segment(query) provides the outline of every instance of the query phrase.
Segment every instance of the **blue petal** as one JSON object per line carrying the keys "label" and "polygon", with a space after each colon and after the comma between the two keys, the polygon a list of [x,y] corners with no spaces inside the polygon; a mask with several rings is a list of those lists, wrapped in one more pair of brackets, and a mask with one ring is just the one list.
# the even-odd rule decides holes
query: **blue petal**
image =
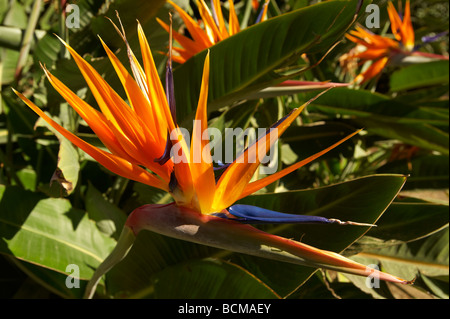
{"label": "blue petal", "polygon": [[[237,218],[238,221],[245,223],[261,224],[266,223],[335,223],[335,220],[330,220],[324,217],[317,216],[299,215],[282,213],[258,207],[254,206],[238,204],[232,206],[228,208],[228,212]],[[225,215],[216,215],[222,217]]]}
{"label": "blue petal", "polygon": [[219,160],[217,163],[218,167],[213,167],[214,172],[215,171],[225,169],[229,166],[230,166],[231,163],[225,164],[223,163]]}
{"label": "blue petal", "polygon": [[259,23],[261,22],[263,13],[265,8],[268,4],[268,1],[266,1],[263,5],[261,10],[260,11],[258,16],[255,22],[255,24]]}
{"label": "blue petal", "polygon": [[214,5],[213,0],[211,0],[211,9],[213,17],[213,18],[218,29],[220,28],[217,15]]}
{"label": "blue petal", "polygon": [[438,40],[442,37],[448,34],[448,31],[443,31],[445,32],[442,32],[432,36],[423,36],[421,39],[423,43],[429,43],[434,42]]}

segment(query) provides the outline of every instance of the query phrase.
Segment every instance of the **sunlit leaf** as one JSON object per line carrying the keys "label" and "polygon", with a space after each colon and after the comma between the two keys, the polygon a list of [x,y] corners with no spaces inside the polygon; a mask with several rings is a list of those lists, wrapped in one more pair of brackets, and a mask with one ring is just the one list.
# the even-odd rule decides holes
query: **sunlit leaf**
{"label": "sunlit leaf", "polygon": [[93,222],[88,220],[84,212],[78,209],[73,208],[67,199],[49,198],[45,199],[41,195],[27,191],[24,191],[17,187],[3,187],[0,201],[1,253],[9,255],[24,261],[39,265],[64,274],[69,263],[79,265],[81,279],[88,279],[93,274],[93,270],[102,262],[114,245],[115,241],[104,235],[98,230]]}
{"label": "sunlit leaf", "polygon": [[390,80],[391,91],[399,91],[444,84],[449,82],[449,60],[444,60],[442,61],[432,61],[434,62],[416,64],[403,68],[393,73]]}

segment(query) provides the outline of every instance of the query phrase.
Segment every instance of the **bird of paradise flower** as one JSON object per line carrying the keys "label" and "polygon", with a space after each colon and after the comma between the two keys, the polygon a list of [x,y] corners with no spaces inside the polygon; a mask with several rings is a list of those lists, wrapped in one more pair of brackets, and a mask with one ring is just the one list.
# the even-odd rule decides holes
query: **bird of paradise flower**
{"label": "bird of paradise flower", "polygon": [[[382,70],[391,62],[397,59],[407,56],[419,56],[436,59],[448,59],[448,57],[418,51],[419,45],[415,46],[415,36],[411,18],[410,0],[406,0],[403,19],[390,0],[387,9],[391,25],[391,30],[394,38],[375,34],[361,26],[357,26],[355,30],[350,31],[346,36],[347,39],[361,47],[363,51],[358,50],[354,50],[342,56],[341,61],[341,65],[351,65],[353,61],[359,60],[361,65],[369,60],[373,62],[366,70],[356,76],[353,82],[361,84],[365,83],[381,74]],[[429,37],[422,40],[425,42],[430,42],[435,40],[443,34],[433,37]]]}
{"label": "bird of paradise flower", "polygon": [[[229,10],[228,29],[223,14],[220,0],[211,0],[211,11],[203,0],[199,0],[196,2],[203,26],[187,14],[180,6],[169,0],[169,2],[178,13],[182,19],[188,31],[192,38],[188,37],[177,32],[173,31],[173,38],[182,46],[172,48],[179,54],[173,56],[173,61],[182,64],[198,53],[231,36],[241,31],[241,30],[234,6],[233,0],[228,0]],[[267,15],[268,1],[266,1],[261,10],[255,23],[258,23],[267,20]],[[157,18],[158,23],[169,33],[169,25]]]}
{"label": "bird of paradise flower", "polygon": [[[86,290],[86,297],[92,297],[96,287],[103,274],[126,256],[139,232],[145,229],[176,238],[238,252],[319,268],[325,268],[365,276],[376,276],[380,279],[403,284],[410,282],[355,262],[336,253],[319,249],[306,244],[267,233],[249,225],[249,223],[331,223],[371,226],[321,217],[286,214],[245,205],[233,205],[236,201],[257,191],[319,157],[355,135],[357,131],[325,149],[270,176],[251,182],[252,177],[260,163],[257,153],[267,153],[270,148],[309,103],[303,105],[275,123],[266,134],[251,145],[234,161],[222,168],[218,179],[215,175],[208,142],[201,137],[207,128],[207,102],[209,82],[209,53],[205,59],[200,96],[196,113],[190,149],[176,122],[170,59],[167,67],[166,92],[161,84],[150,49],[142,28],[138,23],[138,35],[143,62],[141,66],[128,44],[124,32],[117,29],[125,41],[134,79],[106,44],[100,40],[126,92],[129,104],[124,101],[97,72],[72,48],[61,39],[79,68],[99,106],[99,112],[82,100],[43,66],[45,74],[50,83],[87,123],[107,148],[108,152],[89,144],[61,126],[21,93],[14,91],[27,105],[61,134],[112,172],[129,179],[161,189],[170,193],[174,199],[173,203],[162,205],[148,204],[136,209],[129,215],[116,246],[111,253],[97,269]],[[184,158],[180,161],[174,161],[173,148]],[[195,160],[195,154],[198,150],[202,155],[199,160]],[[253,157],[257,160],[249,161]]]}

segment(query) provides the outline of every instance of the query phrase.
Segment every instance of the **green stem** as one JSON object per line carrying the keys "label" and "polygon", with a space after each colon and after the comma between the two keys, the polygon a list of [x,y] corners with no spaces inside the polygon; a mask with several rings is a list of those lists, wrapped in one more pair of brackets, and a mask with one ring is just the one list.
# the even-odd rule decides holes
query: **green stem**
{"label": "green stem", "polygon": [[240,25],[241,30],[247,28],[249,19],[252,11],[252,1],[247,1],[246,7],[245,8],[244,15],[242,21]]}
{"label": "green stem", "polygon": [[23,67],[24,67],[28,57],[33,37],[36,27],[39,18],[42,5],[42,0],[36,0],[33,6],[28,25],[24,35],[24,37],[19,55],[18,61],[15,73],[16,81],[20,78],[22,71]]}
{"label": "green stem", "polygon": [[[62,39],[67,43],[69,43],[68,29],[66,27],[66,18],[65,14],[64,9],[66,9],[61,6],[61,1],[59,1],[59,7],[58,5],[59,15],[59,34]],[[70,56],[69,52],[65,46],[62,46],[62,48],[60,52],[60,56],[62,59],[66,58],[70,58]]]}
{"label": "green stem", "polygon": [[100,265],[96,270],[93,276],[87,285],[84,297],[91,300],[96,290],[96,288],[102,277],[105,274],[114,266],[122,260],[126,256],[133,245],[136,237],[133,231],[130,227],[125,226],[123,229],[116,246],[111,253]]}

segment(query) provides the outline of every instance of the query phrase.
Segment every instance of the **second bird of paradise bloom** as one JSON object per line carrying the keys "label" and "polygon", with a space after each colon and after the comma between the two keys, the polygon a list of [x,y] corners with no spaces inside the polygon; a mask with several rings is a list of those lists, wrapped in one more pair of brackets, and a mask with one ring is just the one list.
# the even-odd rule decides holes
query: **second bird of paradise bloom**
{"label": "second bird of paradise bloom", "polygon": [[[346,35],[347,39],[359,45],[348,54],[344,55],[341,59],[343,65],[350,63],[355,60],[359,60],[361,64],[372,60],[372,64],[366,70],[355,77],[354,82],[360,84],[365,83],[381,74],[382,70],[391,62],[398,57],[414,55],[440,59],[448,59],[448,57],[416,51],[417,47],[415,44],[415,36],[411,18],[410,0],[406,0],[403,17],[398,13],[394,5],[389,0],[387,9],[390,21],[393,38],[376,34],[358,25],[356,29],[351,31]],[[359,46],[362,50],[357,50]]]}
{"label": "second bird of paradise bloom", "polygon": [[[235,10],[233,0],[228,0],[229,8],[228,28],[223,14],[220,0],[211,0],[211,11],[204,0],[197,0],[197,6],[201,19],[201,23],[196,21],[179,6],[172,1],[168,1],[178,13],[182,19],[191,37],[188,37],[177,32],[173,32],[174,39],[179,43],[181,47],[176,47],[172,48],[179,54],[173,56],[173,61],[177,62],[182,64],[198,53],[231,36],[241,31],[240,25]],[[267,19],[268,0],[264,4],[257,18],[256,23],[264,21]],[[168,32],[170,27],[161,20],[157,19],[160,25]],[[258,8],[258,3],[252,2],[253,8]]]}
{"label": "second bird of paradise bloom", "polygon": [[[249,161],[255,154],[266,153],[279,137],[296,118],[308,103],[290,113],[273,125],[264,136],[251,145],[234,161],[223,167],[219,178],[215,174],[209,147],[209,141],[201,137],[207,128],[207,102],[209,82],[209,54],[205,59],[202,83],[190,148],[181,133],[176,120],[170,59],[168,64],[165,91],[160,81],[148,43],[142,28],[138,24],[138,33],[143,65],[139,63],[126,41],[125,34],[117,29],[125,41],[134,77],[129,74],[127,70],[105,43],[101,42],[125,90],[129,105],[119,96],[92,66],[63,41],[80,70],[99,106],[99,111],[87,104],[44,67],[44,71],[50,83],[88,124],[109,151],[102,150],[88,143],[61,126],[21,93],[14,91],[28,106],[66,138],[112,172],[129,179],[167,191],[172,195],[174,202],[166,205],[145,205],[133,211],[128,218],[116,247],[98,268],[87,289],[86,296],[91,298],[101,276],[126,255],[139,232],[145,229],[176,238],[243,253],[319,268],[325,268],[365,276],[376,276],[382,280],[405,284],[410,282],[355,262],[336,253],[319,249],[303,243],[264,232],[247,224],[260,222],[281,223],[335,223],[351,225],[369,225],[311,216],[285,214],[245,205],[233,205],[236,201],[255,192],[317,158],[358,133],[354,133],[322,151],[267,177],[251,182],[252,177],[260,163],[259,159]],[[176,161],[173,155],[174,148],[184,160]],[[195,161],[196,150],[204,155]]]}

